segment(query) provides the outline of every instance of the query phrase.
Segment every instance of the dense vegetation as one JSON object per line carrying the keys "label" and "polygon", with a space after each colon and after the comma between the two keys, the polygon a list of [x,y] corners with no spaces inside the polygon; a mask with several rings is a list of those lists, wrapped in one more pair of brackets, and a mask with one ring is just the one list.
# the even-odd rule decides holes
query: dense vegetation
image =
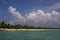
{"label": "dense vegetation", "polygon": [[[13,29],[55,29],[57,28],[53,28],[43,27],[37,27],[25,25],[19,25],[21,24],[14,25],[6,24],[4,21],[0,23],[0,28],[4,28]],[[58,27],[57,29],[59,29]]]}

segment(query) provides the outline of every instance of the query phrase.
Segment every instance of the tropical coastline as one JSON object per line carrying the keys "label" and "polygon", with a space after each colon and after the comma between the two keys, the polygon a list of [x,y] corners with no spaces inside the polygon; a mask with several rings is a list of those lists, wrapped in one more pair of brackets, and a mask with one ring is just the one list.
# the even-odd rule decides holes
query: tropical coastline
{"label": "tropical coastline", "polygon": [[11,31],[22,30],[33,30],[31,31],[36,30],[46,30],[51,29],[49,30],[54,29],[60,29],[60,28],[55,28],[43,27],[37,27],[26,25],[15,24],[17,25],[6,24],[4,21],[0,23],[0,30],[5,31],[6,30],[7,31]]}
{"label": "tropical coastline", "polygon": [[45,30],[60,30],[60,29],[9,29],[7,28],[3,29],[5,28],[0,28],[1,31],[19,31],[17,30],[24,31],[22,30],[30,31],[34,31]]}
{"label": "tropical coastline", "polygon": [[34,31],[43,30],[45,29],[5,29],[1,28],[0,30],[5,31],[12,31],[23,30],[29,30]]}

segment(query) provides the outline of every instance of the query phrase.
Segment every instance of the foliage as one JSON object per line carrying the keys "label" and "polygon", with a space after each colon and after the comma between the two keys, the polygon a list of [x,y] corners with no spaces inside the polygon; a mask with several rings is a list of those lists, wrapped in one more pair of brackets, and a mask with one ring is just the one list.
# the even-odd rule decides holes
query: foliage
{"label": "foliage", "polygon": [[[6,24],[3,20],[0,24],[0,28],[4,28],[13,29],[55,29],[57,28],[53,28],[43,27],[37,27],[26,25],[21,25],[19,24],[13,25],[8,24],[10,23]],[[59,28],[58,27],[58,29],[59,29]]]}

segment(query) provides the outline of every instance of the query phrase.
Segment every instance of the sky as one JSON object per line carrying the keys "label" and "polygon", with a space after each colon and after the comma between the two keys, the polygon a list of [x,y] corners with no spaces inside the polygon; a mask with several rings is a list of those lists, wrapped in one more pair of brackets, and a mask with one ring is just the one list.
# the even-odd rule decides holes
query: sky
{"label": "sky", "polygon": [[60,28],[60,0],[0,0],[0,22],[5,21],[6,23],[13,24],[17,24],[26,25],[35,26],[48,27],[56,28]]}

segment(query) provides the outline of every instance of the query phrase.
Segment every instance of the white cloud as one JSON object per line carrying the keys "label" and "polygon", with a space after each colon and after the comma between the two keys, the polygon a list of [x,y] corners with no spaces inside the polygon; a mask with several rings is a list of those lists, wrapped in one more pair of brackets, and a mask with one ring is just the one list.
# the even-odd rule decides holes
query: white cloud
{"label": "white cloud", "polygon": [[30,12],[28,16],[27,15],[27,19],[37,24],[37,25],[40,24],[45,25],[43,24],[50,25],[54,23],[60,23],[59,20],[60,20],[59,16],[60,18],[60,13],[55,11],[53,11],[50,13],[45,13],[45,12],[41,10],[36,10],[38,11],[34,11]]}
{"label": "white cloud", "polygon": [[21,13],[17,11],[15,7],[14,9],[11,5],[9,8],[9,11],[12,15],[13,17],[14,15],[15,19],[14,21],[16,21],[20,23],[24,24],[26,19],[20,14]]}
{"label": "white cloud", "polygon": [[11,6],[10,5],[9,10],[12,15],[13,16],[14,16],[16,20],[13,21],[20,23],[21,24],[25,23],[23,24],[29,24],[38,26],[42,25],[40,26],[47,26],[51,25],[51,26],[55,26],[56,25],[52,25],[55,24],[58,25],[60,22],[60,13],[53,10],[53,11],[49,13],[45,13],[44,11],[40,10],[38,10],[30,12],[27,14],[26,15],[24,18],[21,14],[21,13],[16,10],[16,8],[14,8]]}

